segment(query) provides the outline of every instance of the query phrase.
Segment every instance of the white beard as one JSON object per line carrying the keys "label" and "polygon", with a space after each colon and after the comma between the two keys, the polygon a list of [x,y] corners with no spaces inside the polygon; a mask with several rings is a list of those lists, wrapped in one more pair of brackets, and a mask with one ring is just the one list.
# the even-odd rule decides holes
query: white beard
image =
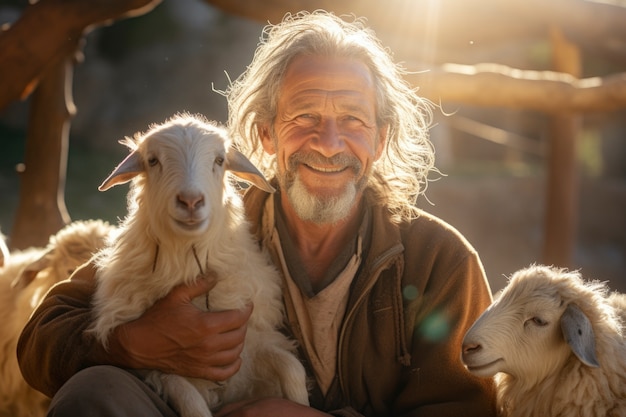
{"label": "white beard", "polygon": [[347,184],[345,192],[337,196],[329,197],[321,197],[310,193],[300,179],[299,175],[297,175],[291,185],[286,188],[287,195],[296,213],[302,220],[309,221],[318,224],[333,224],[342,220],[347,217],[356,202],[357,188],[354,182]]}

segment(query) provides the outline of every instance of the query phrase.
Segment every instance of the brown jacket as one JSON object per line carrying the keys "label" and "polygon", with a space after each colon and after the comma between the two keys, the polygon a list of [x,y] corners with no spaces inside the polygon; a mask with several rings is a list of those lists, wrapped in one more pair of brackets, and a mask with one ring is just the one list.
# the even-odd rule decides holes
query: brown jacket
{"label": "brown jacket", "polygon": [[[352,286],[347,312],[340,333],[337,378],[325,398],[315,386],[311,396],[312,406],[342,416],[465,416],[487,417],[495,416],[495,396],[492,380],[475,378],[464,369],[460,361],[461,340],[466,330],[491,301],[491,295],[478,255],[458,232],[443,222],[425,213],[412,222],[398,225],[390,223],[382,208],[373,208],[372,242],[362,267]],[[93,338],[84,334],[91,321],[90,300],[95,288],[93,264],[87,264],[70,279],[55,286],[36,310],[22,332],[17,350],[21,371],[30,385],[51,397],[68,378],[81,369],[98,364],[102,349]],[[259,225],[266,193],[253,188],[245,197],[247,211],[253,225]],[[289,323],[294,337],[299,338],[297,323]]]}
{"label": "brown jacket", "polygon": [[[385,210],[377,206],[372,209],[371,246],[364,257],[364,264],[352,285],[344,322],[340,331],[337,378],[324,399],[318,387],[312,387],[311,400],[313,406],[339,416],[373,416],[488,417],[495,416],[495,392],[492,379],[475,378],[465,370],[460,359],[462,339],[466,331],[491,302],[491,293],[478,254],[457,231],[442,221],[424,212],[414,221],[398,225],[391,223]],[[247,214],[253,225],[260,225],[266,194],[257,190],[253,190],[245,195]],[[288,323],[295,339],[301,339],[297,323]],[[261,242],[263,238],[259,227],[254,230]]]}

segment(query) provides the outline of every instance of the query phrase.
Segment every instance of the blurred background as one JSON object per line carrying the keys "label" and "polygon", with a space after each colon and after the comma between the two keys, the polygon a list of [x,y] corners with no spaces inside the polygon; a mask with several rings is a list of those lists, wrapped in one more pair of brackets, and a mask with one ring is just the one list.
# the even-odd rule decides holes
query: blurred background
{"label": "blurred background", "polygon": [[[249,64],[265,22],[238,15],[199,0],[165,0],[150,12],[93,29],[85,37],[81,61],[75,65],[72,86],[76,114],[71,119],[65,201],[71,220],[99,218],[115,223],[125,215],[126,187],[116,187],[102,194],[96,188],[128,151],[117,141],[181,111],[197,112],[220,122],[226,122],[226,101],[217,91],[225,89]],[[417,202],[420,207],[443,218],[461,231],[480,253],[494,292],[505,285],[507,275],[534,262],[541,262],[545,230],[551,113],[514,106],[485,106],[448,100],[437,103],[431,135],[437,154],[437,165],[443,175],[434,175],[425,195]],[[626,291],[626,107],[577,115],[575,167],[576,182],[574,235],[569,267],[579,269],[586,278],[608,281],[612,289]],[[543,71],[552,68],[552,52],[543,19],[520,18],[516,25],[499,18],[497,7],[473,8],[492,24],[489,35],[482,35],[482,27],[434,27],[438,39],[416,38],[399,40],[397,34],[383,32],[379,35],[408,69],[425,73],[447,62],[470,65],[489,61],[520,69]],[[0,231],[10,236],[17,215],[21,167],[23,163],[31,98],[15,101],[0,110]],[[581,78],[626,72],[626,55],[602,53],[596,38],[586,46],[584,26],[577,35],[584,48]],[[26,4],[20,1],[0,1],[0,24],[10,24],[19,18]],[[432,14],[434,1],[410,0]],[[420,48],[419,60],[408,59],[408,48]],[[414,25],[437,21],[417,14]],[[508,23],[507,32],[497,35],[503,23]],[[463,9],[454,16],[463,22]]]}

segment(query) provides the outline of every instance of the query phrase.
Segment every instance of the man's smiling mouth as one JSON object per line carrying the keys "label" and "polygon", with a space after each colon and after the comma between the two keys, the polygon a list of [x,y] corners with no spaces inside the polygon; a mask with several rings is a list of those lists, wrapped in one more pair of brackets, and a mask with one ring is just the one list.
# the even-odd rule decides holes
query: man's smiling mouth
{"label": "man's smiling mouth", "polygon": [[319,166],[307,164],[303,164],[303,165],[312,170],[324,173],[336,173],[345,171],[345,170],[349,168],[344,166],[342,167],[337,167]]}

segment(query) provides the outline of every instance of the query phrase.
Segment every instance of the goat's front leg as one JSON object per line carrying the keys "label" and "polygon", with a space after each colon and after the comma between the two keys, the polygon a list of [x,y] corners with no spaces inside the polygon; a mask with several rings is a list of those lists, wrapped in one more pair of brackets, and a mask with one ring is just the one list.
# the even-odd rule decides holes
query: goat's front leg
{"label": "goat's front leg", "polygon": [[209,404],[218,403],[218,393],[210,390],[201,393],[192,381],[184,377],[176,375],[162,373],[158,371],[150,371],[144,379],[146,383],[166,401],[170,404],[181,417],[212,417]]}

